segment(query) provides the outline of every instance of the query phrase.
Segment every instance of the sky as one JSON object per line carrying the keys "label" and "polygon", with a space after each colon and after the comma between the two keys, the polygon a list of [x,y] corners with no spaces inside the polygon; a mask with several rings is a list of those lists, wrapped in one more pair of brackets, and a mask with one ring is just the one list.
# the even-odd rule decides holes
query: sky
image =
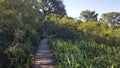
{"label": "sky", "polygon": [[111,12],[120,12],[120,0],[63,0],[63,2],[65,6],[68,16],[72,17],[76,17],[75,18],[80,16],[80,12],[86,10],[96,11],[97,14],[98,12],[99,16],[97,17],[100,17],[102,13]]}

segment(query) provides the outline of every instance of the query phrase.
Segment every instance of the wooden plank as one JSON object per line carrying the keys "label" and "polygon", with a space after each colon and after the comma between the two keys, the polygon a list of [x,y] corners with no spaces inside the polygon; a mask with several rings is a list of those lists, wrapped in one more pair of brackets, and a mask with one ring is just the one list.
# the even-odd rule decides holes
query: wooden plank
{"label": "wooden plank", "polygon": [[49,45],[48,44],[48,40],[47,39],[43,39],[42,41],[41,39],[37,52],[36,50],[35,59],[32,64],[32,68],[54,68],[55,64],[55,60]]}

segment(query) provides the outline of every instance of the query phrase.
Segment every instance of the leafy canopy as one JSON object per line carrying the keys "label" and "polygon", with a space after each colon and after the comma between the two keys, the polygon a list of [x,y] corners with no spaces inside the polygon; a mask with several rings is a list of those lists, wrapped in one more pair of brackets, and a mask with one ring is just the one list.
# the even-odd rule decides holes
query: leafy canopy
{"label": "leafy canopy", "polygon": [[80,18],[84,20],[85,22],[92,21],[97,21],[97,19],[98,13],[95,13],[95,11],[85,10],[86,11],[82,11],[80,14]]}
{"label": "leafy canopy", "polygon": [[56,14],[60,15],[62,17],[67,14],[66,13],[65,7],[62,1],[63,0],[38,0],[40,12],[43,12],[45,15],[53,13]]}

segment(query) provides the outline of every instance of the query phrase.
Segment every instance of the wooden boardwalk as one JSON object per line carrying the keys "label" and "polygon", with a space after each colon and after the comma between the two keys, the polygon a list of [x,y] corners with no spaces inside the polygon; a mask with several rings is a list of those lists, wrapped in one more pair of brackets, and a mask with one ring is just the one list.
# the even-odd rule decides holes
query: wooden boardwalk
{"label": "wooden boardwalk", "polygon": [[32,65],[32,68],[54,68],[55,64],[55,60],[53,56],[53,53],[52,53],[50,48],[48,44],[48,40],[46,39],[44,39],[40,41],[39,47],[35,55],[35,59]]}

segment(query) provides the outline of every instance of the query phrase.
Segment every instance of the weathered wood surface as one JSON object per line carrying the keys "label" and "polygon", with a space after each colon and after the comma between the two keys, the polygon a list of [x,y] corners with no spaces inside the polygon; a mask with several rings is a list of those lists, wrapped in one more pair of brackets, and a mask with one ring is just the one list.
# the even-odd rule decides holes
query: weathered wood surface
{"label": "weathered wood surface", "polygon": [[53,56],[53,54],[51,50],[49,45],[48,44],[48,40],[46,39],[44,39],[40,41],[39,47],[35,55],[35,59],[32,64],[32,68],[54,68],[55,64],[55,60]]}

